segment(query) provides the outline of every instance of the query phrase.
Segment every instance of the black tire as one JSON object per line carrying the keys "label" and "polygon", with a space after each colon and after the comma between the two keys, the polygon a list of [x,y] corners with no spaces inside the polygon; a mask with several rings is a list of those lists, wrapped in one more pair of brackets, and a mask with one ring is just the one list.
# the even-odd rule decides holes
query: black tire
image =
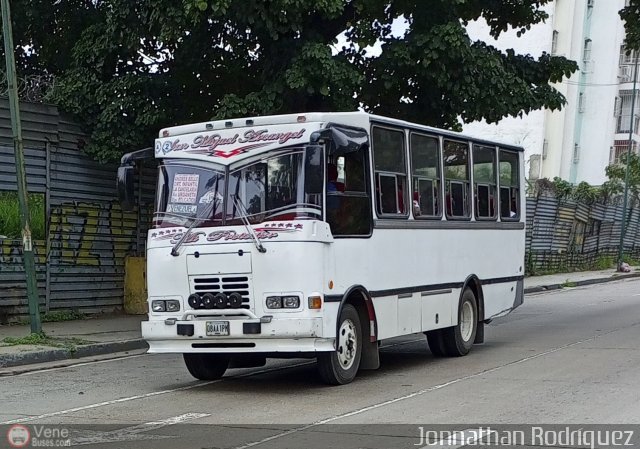
{"label": "black tire", "polygon": [[[464,291],[460,299],[458,310],[458,325],[448,328],[442,330],[442,334],[445,352],[449,357],[457,357],[467,355],[473,346],[477,330],[478,320],[478,315],[477,302],[474,294],[472,290],[467,288]],[[471,328],[467,328],[470,324]]]}
{"label": "black tire", "polygon": [[425,332],[427,338],[428,346],[434,357],[443,357],[446,355],[446,351],[445,347],[442,333],[442,329],[433,330]]}
{"label": "black tire", "polygon": [[317,364],[318,372],[323,382],[332,385],[342,385],[350,383],[355,377],[358,371],[362,354],[362,336],[360,319],[357,310],[350,304],[344,305],[340,314],[338,328],[338,334],[336,340],[336,351],[318,353]]}
{"label": "black tire", "polygon": [[224,374],[228,367],[230,358],[229,356],[222,354],[190,353],[184,353],[183,356],[186,366],[190,374],[197,379],[202,380],[213,380],[220,379]]}

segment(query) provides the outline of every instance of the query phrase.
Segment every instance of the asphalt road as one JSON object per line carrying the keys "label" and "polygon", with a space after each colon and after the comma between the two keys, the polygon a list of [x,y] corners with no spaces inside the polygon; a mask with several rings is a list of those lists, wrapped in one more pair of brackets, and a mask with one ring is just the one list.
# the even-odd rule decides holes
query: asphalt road
{"label": "asphalt road", "polygon": [[[318,381],[312,360],[271,360],[266,367],[229,371],[222,381],[204,382],[193,381],[178,355],[141,355],[0,378],[0,424],[4,428],[17,423],[26,424],[33,438],[40,424],[68,431],[71,442],[99,447],[173,448],[178,447],[244,448],[319,447],[421,447],[441,441],[440,434],[428,434],[428,441],[420,438],[424,429],[461,430],[475,431],[487,426],[544,424],[573,425],[640,424],[640,279],[527,296],[524,305],[507,317],[497,320],[486,328],[486,343],[476,346],[467,358],[433,359],[422,334],[387,342],[381,355],[382,369],[361,373],[352,384],[340,387],[326,387]],[[519,447],[553,445],[527,437]],[[640,425],[633,438],[640,439]],[[7,443],[0,434],[0,446]]]}

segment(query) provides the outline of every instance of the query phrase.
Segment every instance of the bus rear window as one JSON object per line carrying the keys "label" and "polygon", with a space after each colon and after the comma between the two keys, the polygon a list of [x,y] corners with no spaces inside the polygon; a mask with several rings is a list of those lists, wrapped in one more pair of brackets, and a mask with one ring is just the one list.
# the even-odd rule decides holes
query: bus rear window
{"label": "bus rear window", "polygon": [[517,153],[500,149],[499,156],[499,169],[500,191],[500,215],[502,220],[518,220],[520,216],[519,174],[519,166]]}

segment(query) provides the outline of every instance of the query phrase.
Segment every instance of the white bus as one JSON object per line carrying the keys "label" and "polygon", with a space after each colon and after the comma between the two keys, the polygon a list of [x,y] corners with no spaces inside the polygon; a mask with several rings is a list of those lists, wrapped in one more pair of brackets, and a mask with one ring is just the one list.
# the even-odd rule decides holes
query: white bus
{"label": "white bus", "polygon": [[434,356],[462,356],[484,339],[484,324],[513,310],[523,302],[524,222],[523,149],[407,122],[359,112],[267,116],[192,124],[162,129],[154,147],[125,155],[118,173],[118,189],[125,208],[132,203],[136,161],[154,155],[159,164],[156,207],[147,247],[148,321],[142,322],[143,337],[148,341],[150,353],[182,353],[189,372],[200,380],[220,378],[229,367],[258,366],[268,357],[316,357],[320,378],[331,385],[352,382],[358,370],[379,368],[378,348],[381,340],[423,332]]}

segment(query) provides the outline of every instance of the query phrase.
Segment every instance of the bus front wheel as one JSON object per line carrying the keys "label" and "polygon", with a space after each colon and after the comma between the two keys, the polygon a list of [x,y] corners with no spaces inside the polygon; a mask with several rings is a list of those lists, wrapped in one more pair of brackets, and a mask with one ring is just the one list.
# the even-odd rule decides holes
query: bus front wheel
{"label": "bus front wheel", "polygon": [[478,314],[476,298],[472,290],[468,288],[464,290],[460,300],[458,311],[458,324],[453,327],[442,329],[442,338],[446,355],[453,357],[463,356],[469,353],[474,343],[478,325]]}
{"label": "bus front wheel", "polygon": [[190,374],[197,379],[202,380],[215,380],[221,378],[227,369],[229,364],[229,356],[222,354],[190,353],[184,353],[183,356],[186,366]]}
{"label": "bus front wheel", "polygon": [[362,338],[361,325],[358,313],[354,306],[350,304],[345,304],[342,309],[339,320],[338,333],[336,340],[336,351],[319,353],[317,357],[317,364],[319,375],[324,382],[331,385],[341,385],[349,383],[354,379],[359,368],[362,352]]}

